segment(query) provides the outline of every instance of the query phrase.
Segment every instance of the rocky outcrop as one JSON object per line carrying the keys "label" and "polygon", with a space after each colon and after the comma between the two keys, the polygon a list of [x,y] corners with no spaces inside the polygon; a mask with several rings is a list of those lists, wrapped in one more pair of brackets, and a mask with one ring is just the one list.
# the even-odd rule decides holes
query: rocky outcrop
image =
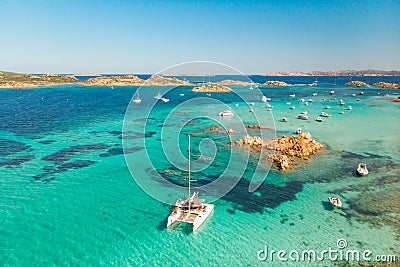
{"label": "rocky outcrop", "polygon": [[219,130],[221,128],[218,126],[214,126],[210,128],[209,127],[209,132],[214,132]]}
{"label": "rocky outcrop", "polygon": [[243,146],[247,146],[258,149],[264,148],[276,151],[280,153],[267,156],[265,159],[271,162],[275,165],[282,170],[287,170],[292,166],[293,162],[293,158],[305,160],[309,159],[311,156],[324,147],[322,144],[317,141],[312,139],[310,133],[303,133],[296,136],[283,136],[279,138],[275,138],[271,140],[264,140],[258,136],[251,136],[247,135],[242,137],[242,139],[229,143],[232,145]]}
{"label": "rocky outcrop", "polygon": [[366,83],[361,81],[351,81],[347,83],[344,85],[351,86],[355,86],[359,87],[364,86],[370,86]]}
{"label": "rocky outcrop", "polygon": [[394,102],[400,102],[400,97],[396,97],[398,98],[394,98],[393,101]]}
{"label": "rocky outcrop", "polygon": [[229,134],[233,134],[236,132],[234,130],[230,128],[231,129],[228,129],[227,133]]}
{"label": "rocky outcrop", "polygon": [[246,128],[248,128],[250,130],[271,130],[271,128],[266,127],[258,125],[247,125]]}
{"label": "rocky outcrop", "polygon": [[289,156],[281,154],[270,154],[272,155],[268,155],[265,159],[266,160],[273,163],[275,166],[284,171],[289,169],[293,164],[293,161]]}
{"label": "rocky outcrop", "polygon": [[208,85],[197,86],[199,87],[195,87],[190,91],[195,92],[233,92],[231,91],[233,90],[226,86],[215,84],[206,84]]}
{"label": "rocky outcrop", "polygon": [[291,85],[281,81],[268,81],[263,84],[265,86],[291,86]]}
{"label": "rocky outcrop", "polygon": [[400,84],[391,83],[383,82],[377,82],[379,83],[374,83],[373,86],[375,86],[383,88],[400,88]]}

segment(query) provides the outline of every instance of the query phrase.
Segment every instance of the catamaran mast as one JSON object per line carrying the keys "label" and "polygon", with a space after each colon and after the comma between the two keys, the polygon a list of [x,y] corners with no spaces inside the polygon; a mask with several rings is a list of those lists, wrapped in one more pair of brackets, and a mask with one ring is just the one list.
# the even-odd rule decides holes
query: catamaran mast
{"label": "catamaran mast", "polygon": [[191,194],[191,188],[190,184],[191,180],[190,175],[190,160],[191,162],[190,155],[190,135],[188,135],[188,198],[189,196],[188,209],[190,210]]}

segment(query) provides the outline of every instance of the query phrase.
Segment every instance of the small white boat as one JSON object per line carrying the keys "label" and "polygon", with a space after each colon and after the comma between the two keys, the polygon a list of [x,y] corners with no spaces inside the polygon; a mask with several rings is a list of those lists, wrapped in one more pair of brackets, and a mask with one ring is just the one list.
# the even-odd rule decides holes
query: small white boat
{"label": "small white boat", "polygon": [[136,96],[132,101],[132,102],[137,104],[141,103],[140,94],[139,96],[139,91],[137,91],[137,95]]}
{"label": "small white boat", "polygon": [[314,100],[313,99],[309,99],[308,102],[313,103],[314,103]]}
{"label": "small white boat", "polygon": [[232,109],[226,109],[228,110],[224,110],[224,111],[219,113],[219,116],[232,116],[234,115],[234,111],[233,113]]}
{"label": "small white boat", "polygon": [[345,114],[345,111],[343,109],[340,113],[339,111],[339,114]]}
{"label": "small white boat", "polygon": [[274,107],[272,105],[268,104],[266,104],[265,108],[272,109]]}
{"label": "small white boat", "polygon": [[302,133],[302,129],[301,128],[297,128],[296,133],[297,134],[301,134]]}
{"label": "small white boat", "polygon": [[306,120],[310,118],[306,115],[304,114],[300,114],[296,117],[299,119]]}
{"label": "small white boat", "polygon": [[160,98],[161,101],[165,103],[170,101],[170,99],[166,98],[162,98],[164,97]]}
{"label": "small white boat", "polygon": [[352,96],[356,97],[355,96],[357,95],[353,93]]}
{"label": "small white boat", "polygon": [[357,97],[356,101],[360,101],[359,97],[358,99]]}
{"label": "small white boat", "polygon": [[317,93],[313,93],[312,96],[317,96]]}
{"label": "small white boat", "polygon": [[205,94],[210,97],[212,95],[208,93],[209,94]]}
{"label": "small white boat", "polygon": [[288,119],[285,117],[284,117],[279,120],[282,122],[288,122]]}
{"label": "small white boat", "polygon": [[114,90],[114,86],[111,86],[111,90]]}
{"label": "small white boat", "polygon": [[341,99],[340,98],[339,104],[341,105],[345,105],[345,102]]}
{"label": "small white boat", "polygon": [[323,121],[321,117],[317,117],[316,120],[318,122],[322,122]]}
{"label": "small white boat", "polygon": [[306,111],[305,109],[301,114],[307,115],[308,113],[307,109]]}
{"label": "small white boat", "polygon": [[360,163],[357,168],[357,172],[360,176],[364,176],[368,174],[369,173],[367,168],[366,165],[367,164]]}
{"label": "small white boat", "polygon": [[141,99],[139,98],[135,98],[131,101],[134,101],[132,102],[138,104],[141,103]]}
{"label": "small white boat", "polygon": [[292,98],[293,98],[297,95],[293,94],[288,95]]}
{"label": "small white boat", "polygon": [[287,105],[291,105],[291,102],[286,102]]}
{"label": "small white boat", "polygon": [[333,91],[335,90],[331,90],[330,93],[332,95],[334,95],[335,92]]}
{"label": "small white boat", "polygon": [[300,98],[300,102],[304,102],[306,101],[302,98],[301,100]]}
{"label": "small white boat", "polygon": [[327,106],[326,104],[325,109],[330,109],[331,108],[328,104]]}
{"label": "small white boat", "polygon": [[154,95],[154,98],[159,100],[160,98],[161,100],[162,96],[158,91],[158,93],[155,97]]}
{"label": "small white boat", "polygon": [[253,85],[250,85],[249,90],[253,90]]}
{"label": "small white boat", "polygon": [[251,102],[250,105],[253,106],[256,104],[253,102]]}
{"label": "small white boat", "polygon": [[339,208],[342,206],[341,200],[337,197],[328,197],[329,202],[333,205]]}
{"label": "small white boat", "polygon": [[185,95],[182,93],[178,95],[183,96]]}
{"label": "small white boat", "polygon": [[320,116],[325,117],[329,117],[332,115],[329,115],[329,114],[325,112],[321,112]]}
{"label": "small white boat", "polygon": [[295,108],[295,106],[291,106],[290,109],[294,110]]}
{"label": "small white boat", "polygon": [[352,110],[352,106],[348,106],[347,109],[347,110],[351,111],[349,110]]}
{"label": "small white boat", "polygon": [[250,112],[254,112],[254,111],[251,107],[249,111]]}
{"label": "small white boat", "polygon": [[167,227],[169,227],[175,223],[178,222],[188,223],[193,225],[193,231],[197,230],[207,219],[210,216],[214,209],[214,205],[205,203],[205,200],[198,198],[198,192],[194,192],[191,197],[191,188],[190,167],[190,135],[189,137],[188,160],[188,195],[189,197],[184,200],[180,199],[176,201],[173,210],[169,216],[167,222]]}
{"label": "small white boat", "polygon": [[239,105],[240,104],[236,103],[235,106],[238,107]]}
{"label": "small white boat", "polygon": [[358,94],[363,95],[364,95],[364,91],[363,93],[362,91]]}
{"label": "small white boat", "polygon": [[261,101],[263,102],[267,102],[267,97],[266,96],[262,96]]}

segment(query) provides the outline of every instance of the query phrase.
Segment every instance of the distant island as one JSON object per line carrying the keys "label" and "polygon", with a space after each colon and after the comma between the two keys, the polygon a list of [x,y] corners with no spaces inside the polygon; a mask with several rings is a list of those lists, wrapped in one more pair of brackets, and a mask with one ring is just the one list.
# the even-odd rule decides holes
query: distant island
{"label": "distant island", "polygon": [[262,75],[265,76],[400,76],[400,70],[393,70],[389,71],[375,70],[367,69],[369,70],[351,70],[329,71],[323,71],[301,72],[272,72],[265,74]]}
{"label": "distant island", "polygon": [[195,84],[175,78],[164,77],[159,75],[152,75],[149,79],[145,80],[133,75],[111,76],[103,76],[91,78],[86,81],[82,81],[71,75],[49,74],[44,75],[30,74],[20,74],[12,72],[0,72],[0,88],[12,88],[16,89],[31,88],[45,86],[76,84],[86,86],[173,86],[177,85],[182,86],[193,86]]}
{"label": "distant island", "polygon": [[[31,88],[43,86],[49,86],[75,84],[85,86],[175,86],[197,86],[191,91],[196,92],[229,92],[233,90],[225,85],[234,85],[249,86],[253,83],[237,80],[223,80],[219,82],[199,84],[194,84],[186,80],[182,80],[175,77],[167,77],[156,74],[147,79],[143,79],[133,75],[99,76],[94,74],[84,73],[83,76],[96,75],[86,80],[81,80],[77,78],[80,74],[70,75],[60,74],[22,74],[11,72],[0,72],[0,88],[12,88],[16,89]],[[362,72],[364,76],[372,76],[373,74],[379,76],[385,76],[391,74],[400,76],[400,71],[374,71],[370,70],[369,74],[364,71],[323,72],[299,73],[287,72],[269,73],[278,76],[288,76],[295,75],[299,76],[314,75],[345,75],[354,75]],[[383,88],[400,88],[400,84],[383,82],[377,82],[371,85]],[[293,85],[277,80],[272,80],[264,83],[262,86],[293,86]],[[348,86],[372,86],[361,81],[352,81],[346,84]],[[294,86],[317,86],[317,82],[312,84],[295,84]]]}

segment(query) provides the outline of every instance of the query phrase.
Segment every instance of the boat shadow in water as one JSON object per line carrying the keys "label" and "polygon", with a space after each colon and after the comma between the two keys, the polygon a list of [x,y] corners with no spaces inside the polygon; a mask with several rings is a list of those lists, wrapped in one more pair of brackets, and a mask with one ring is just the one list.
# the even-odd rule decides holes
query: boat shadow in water
{"label": "boat shadow in water", "polygon": [[333,205],[329,202],[327,201],[323,201],[321,202],[324,209],[328,211],[333,211],[334,209]]}

